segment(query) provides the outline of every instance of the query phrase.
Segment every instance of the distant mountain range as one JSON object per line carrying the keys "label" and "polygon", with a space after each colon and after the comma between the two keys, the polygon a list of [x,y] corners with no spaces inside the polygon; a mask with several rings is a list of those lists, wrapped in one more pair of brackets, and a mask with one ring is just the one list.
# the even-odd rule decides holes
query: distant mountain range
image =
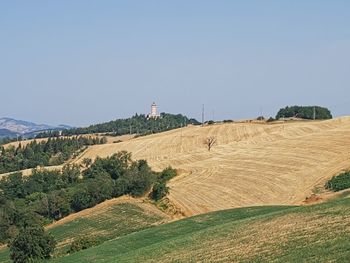
{"label": "distant mountain range", "polygon": [[54,126],[43,124],[38,124],[31,122],[9,118],[0,118],[0,137],[14,137],[18,136],[29,137],[33,136],[37,133],[43,131],[56,130],[60,130],[68,129],[73,128],[67,125],[62,125]]}

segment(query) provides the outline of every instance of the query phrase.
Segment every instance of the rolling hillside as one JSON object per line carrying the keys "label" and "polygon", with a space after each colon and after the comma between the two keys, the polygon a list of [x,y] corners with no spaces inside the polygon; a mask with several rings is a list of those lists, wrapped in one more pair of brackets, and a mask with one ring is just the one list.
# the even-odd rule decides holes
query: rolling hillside
{"label": "rolling hillside", "polygon": [[289,206],[255,207],[234,209],[210,213],[189,218],[137,232],[104,243],[99,246],[82,251],[63,258],[54,259],[53,262],[142,262],[309,262],[349,262],[350,256],[350,198],[344,198],[319,205],[297,207]]}
{"label": "rolling hillside", "polygon": [[[121,150],[126,150],[132,152],[135,159],[147,159],[154,170],[161,169],[169,165],[179,170],[181,174],[169,183],[170,191],[169,199],[184,214],[188,216],[219,210],[237,207],[265,205],[298,204],[311,194],[315,186],[323,185],[326,180],[342,170],[350,167],[350,117],[344,117],[328,121],[292,122],[269,124],[245,123],[220,124],[203,127],[190,127],[138,138],[116,144],[97,145],[89,148],[79,159],[88,158],[104,157]],[[202,141],[209,136],[217,137],[217,143],[209,153]]]}
{"label": "rolling hillside", "polygon": [[[137,199],[126,197],[121,197],[106,201],[93,207],[68,216],[45,227],[55,238],[57,242],[57,246],[54,253],[55,257],[66,255],[71,243],[80,237],[93,236],[97,243],[100,243],[123,236],[170,221],[171,217],[160,211],[153,205],[141,199]],[[0,248],[0,262],[11,262],[9,255],[9,250],[4,246]]]}

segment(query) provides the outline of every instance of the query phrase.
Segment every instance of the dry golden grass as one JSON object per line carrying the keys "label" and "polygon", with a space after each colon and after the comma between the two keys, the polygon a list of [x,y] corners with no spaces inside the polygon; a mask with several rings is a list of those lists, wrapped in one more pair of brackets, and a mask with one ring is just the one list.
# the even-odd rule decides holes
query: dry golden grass
{"label": "dry golden grass", "polygon": [[[292,240],[296,243],[300,242],[300,246],[306,243],[324,243],[330,240],[336,240],[339,236],[349,232],[350,228],[350,217],[341,215],[337,216],[332,214],[325,216],[323,212],[321,215],[309,213],[304,214],[300,213],[291,213],[279,217],[248,221],[238,225],[229,225],[223,230],[218,227],[217,231],[221,234],[208,237],[208,233],[199,234],[193,238],[193,245],[187,248],[183,247],[182,249],[167,253],[166,256],[162,257],[162,262],[185,262],[190,258],[196,258],[196,262],[255,262],[258,257],[264,258],[263,262],[271,262],[275,259],[283,256],[285,248],[280,244],[287,244]],[[153,260],[145,260],[145,262],[153,262]],[[334,212],[340,212],[336,208]]]}
{"label": "dry golden grass", "polygon": [[[56,170],[61,170],[63,167],[63,165],[59,165],[55,166],[40,167],[36,167],[36,169],[43,169],[51,171]],[[32,174],[32,170],[34,170],[31,168],[29,169],[28,169],[17,171],[20,172],[21,172],[23,176],[30,176]],[[2,177],[6,177],[6,176],[17,172],[10,172],[8,173],[0,174],[0,180]]]}
{"label": "dry golden grass", "polygon": [[[107,139],[107,143],[114,143],[118,141],[126,141],[131,139],[136,135],[132,135],[126,134],[128,135],[114,136],[106,136],[102,134],[87,134],[83,135],[79,135],[79,136],[88,137],[96,137],[101,138],[105,137]],[[5,149],[12,146],[14,147],[18,147],[21,143],[22,148],[34,141],[38,142],[46,142],[47,140],[47,138],[39,138],[37,139],[32,139],[17,141],[5,144],[6,145],[3,145]],[[76,136],[74,136],[63,136],[60,138],[72,138]]]}
{"label": "dry golden grass", "polygon": [[[147,159],[153,169],[158,170],[162,169],[169,165],[182,171],[182,175],[175,178],[169,183],[170,191],[169,199],[186,215],[192,215],[206,212],[237,207],[261,205],[288,204],[298,204],[311,194],[314,187],[323,184],[327,179],[350,166],[350,116],[327,121],[279,123],[275,124],[241,123],[222,124],[203,127],[189,127],[149,136],[141,137],[117,144],[98,145],[90,147],[79,159],[88,158],[105,157],[122,150],[131,151],[134,159]],[[217,143],[209,153],[202,141],[209,136],[217,137]]]}

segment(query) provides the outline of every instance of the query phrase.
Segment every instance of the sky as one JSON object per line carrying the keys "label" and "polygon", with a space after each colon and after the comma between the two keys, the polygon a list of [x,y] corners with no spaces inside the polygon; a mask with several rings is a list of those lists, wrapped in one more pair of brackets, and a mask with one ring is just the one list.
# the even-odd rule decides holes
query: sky
{"label": "sky", "polygon": [[151,102],[156,101],[160,112],[181,113],[200,120],[203,103],[206,118],[218,120],[254,118],[262,114],[267,117],[275,115],[279,108],[289,105],[318,105],[330,108],[334,116],[350,115],[350,1],[332,0],[277,0],[273,1],[233,0],[146,0],[101,0],[19,1],[0,1],[0,117],[9,117],[41,123],[82,126],[131,116],[136,113],[149,113]]}

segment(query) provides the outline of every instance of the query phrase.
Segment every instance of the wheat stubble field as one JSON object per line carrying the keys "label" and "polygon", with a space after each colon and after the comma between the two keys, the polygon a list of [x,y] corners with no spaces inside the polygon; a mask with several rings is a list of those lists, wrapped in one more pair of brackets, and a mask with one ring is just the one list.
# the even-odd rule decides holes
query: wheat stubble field
{"label": "wheat stubble field", "polygon": [[[183,214],[187,216],[236,207],[284,204],[298,204],[311,194],[315,186],[323,185],[326,180],[341,171],[350,167],[350,117],[344,117],[327,121],[291,122],[273,124],[239,123],[221,124],[202,127],[188,127],[163,133],[138,138],[115,144],[98,145],[90,147],[79,159],[88,158],[105,157],[121,150],[131,151],[134,159],[147,159],[153,169],[162,169],[170,165],[180,171],[180,175],[169,182],[170,191],[169,198],[172,202]],[[209,153],[202,141],[209,136],[217,137],[217,143]]]}

